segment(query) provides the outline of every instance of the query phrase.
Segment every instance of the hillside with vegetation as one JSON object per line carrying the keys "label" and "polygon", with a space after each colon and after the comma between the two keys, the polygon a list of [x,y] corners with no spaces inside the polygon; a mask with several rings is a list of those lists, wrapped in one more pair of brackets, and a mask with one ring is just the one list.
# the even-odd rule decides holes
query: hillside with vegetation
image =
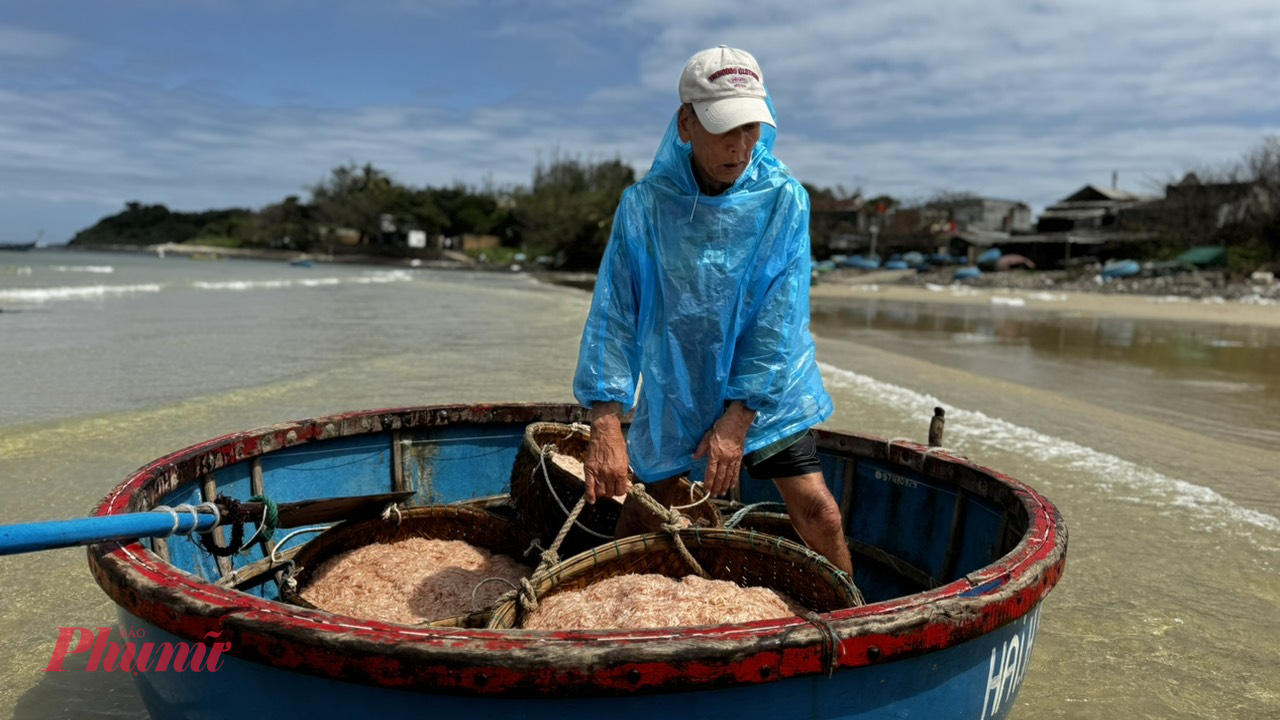
{"label": "hillside with vegetation", "polygon": [[519,252],[555,258],[556,265],[569,269],[594,269],[608,240],[614,211],[624,189],[636,181],[636,171],[620,161],[586,162],[565,157],[536,167],[531,186],[510,188],[453,186],[415,188],[400,183],[371,164],[340,166],[309,190],[309,197],[292,196],[257,210],[234,209],[182,212],[134,201],[126,203],[125,209],[76,234],[70,246],[147,246],[172,243],[231,248],[270,249],[317,253],[346,249],[370,255],[404,255],[407,230],[421,231],[428,238],[458,238],[466,235],[495,236],[500,247],[486,250],[493,260]]}
{"label": "hillside with vegetation", "polygon": [[[291,196],[256,210],[238,208],[183,212],[135,201],[74,236],[72,247],[147,246],[169,243],[321,253],[343,250],[397,257],[406,255],[408,230],[419,231],[429,239],[492,236],[499,246],[484,249],[489,261],[503,262],[518,253],[545,258],[555,267],[570,270],[595,270],[609,237],[614,211],[624,189],[636,181],[637,171],[617,159],[595,162],[559,156],[536,166],[529,186],[503,187],[414,187],[402,184],[371,164],[339,166],[308,190],[308,197]],[[1273,135],[1239,161],[1188,173],[1195,186],[1169,184],[1166,197],[1146,204],[1144,212],[1132,212],[1125,228],[1130,246],[1147,259],[1170,259],[1199,244],[1227,247],[1230,267],[1241,270],[1280,263],[1280,138]],[[851,237],[856,242],[879,229],[882,248],[945,246],[956,230],[946,230],[946,208],[976,194],[944,190],[925,200],[900,199],[884,195],[865,199],[861,189],[825,188],[805,184],[812,200],[811,236],[815,257],[826,258]]]}

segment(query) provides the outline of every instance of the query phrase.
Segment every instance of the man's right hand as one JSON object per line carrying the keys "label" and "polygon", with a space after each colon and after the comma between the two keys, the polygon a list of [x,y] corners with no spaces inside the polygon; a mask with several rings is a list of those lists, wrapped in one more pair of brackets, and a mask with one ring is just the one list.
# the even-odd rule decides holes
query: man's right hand
{"label": "man's right hand", "polygon": [[624,495],[630,490],[629,463],[625,439],[622,432],[622,414],[620,402],[595,403],[591,408],[591,439],[588,447],[584,469],[587,502],[592,505],[597,498]]}

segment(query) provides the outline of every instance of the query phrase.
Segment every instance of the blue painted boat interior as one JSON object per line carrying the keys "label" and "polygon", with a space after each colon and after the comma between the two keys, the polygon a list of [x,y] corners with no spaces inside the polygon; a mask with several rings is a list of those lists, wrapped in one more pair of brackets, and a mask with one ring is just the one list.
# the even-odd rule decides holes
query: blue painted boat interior
{"label": "blue painted boat interior", "polygon": [[[823,449],[820,456],[832,492],[845,505],[846,533],[854,542],[855,581],[870,603],[890,599],[945,584],[994,562],[1011,548],[1025,529],[1026,519],[979,495],[962,491],[957,484],[937,481],[916,470],[894,463],[845,456]],[[444,425],[394,433],[382,432],[308,443],[271,452],[256,459],[261,468],[264,493],[278,503],[312,499],[385,493],[395,490],[397,455],[406,486],[416,491],[411,505],[444,504],[503,495],[509,491],[511,472],[524,437],[525,425],[510,423]],[[223,576],[216,560],[194,541],[176,536],[159,544],[174,565],[212,582]],[[218,494],[246,502],[252,495],[253,459],[220,468],[213,475]],[[743,477],[741,503],[782,502],[774,484]],[[163,505],[198,504],[204,500],[199,483],[190,483],[163,498]],[[224,561],[237,570],[266,558],[269,543],[255,542],[249,550]],[[265,581],[241,589],[272,600],[280,597],[275,581]],[[277,548],[283,552],[307,542],[316,532],[300,532]],[[277,530],[272,545],[299,528]],[[257,523],[246,523],[245,537],[257,532]]]}

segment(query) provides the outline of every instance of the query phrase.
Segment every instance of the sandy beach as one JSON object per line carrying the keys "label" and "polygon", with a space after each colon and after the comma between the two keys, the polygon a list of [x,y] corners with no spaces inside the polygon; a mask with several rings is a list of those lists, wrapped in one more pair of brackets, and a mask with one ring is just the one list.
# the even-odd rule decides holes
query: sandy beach
{"label": "sandy beach", "polygon": [[867,275],[855,280],[822,281],[810,288],[813,300],[836,301],[843,299],[863,301],[870,299],[905,302],[994,305],[1025,312],[1045,312],[1084,317],[1125,317],[1141,319],[1219,323],[1280,328],[1280,302],[1262,301],[1253,303],[1215,299],[1202,300],[1177,296],[1130,295],[1066,291],[1005,289],[974,287],[956,284],[946,285],[908,285],[896,283],[893,273]]}

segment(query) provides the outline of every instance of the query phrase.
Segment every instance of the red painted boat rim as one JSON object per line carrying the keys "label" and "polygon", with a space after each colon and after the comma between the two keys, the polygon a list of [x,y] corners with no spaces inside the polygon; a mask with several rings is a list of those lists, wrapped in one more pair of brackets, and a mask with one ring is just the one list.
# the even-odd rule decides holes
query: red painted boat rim
{"label": "red painted boat rim", "polygon": [[[724,687],[875,664],[941,650],[993,631],[1032,612],[1058,581],[1065,567],[1067,532],[1057,509],[1035,490],[1006,475],[954,455],[856,433],[820,431],[820,438],[841,438],[885,448],[884,457],[953,465],[957,471],[992,479],[1011,490],[1028,513],[1028,527],[1020,542],[998,561],[949,584],[917,594],[820,615],[818,623],[794,618],[730,625],[626,631],[561,632],[410,627],[310,610],[216,586],[167,563],[140,542],[98,544],[89,548],[89,563],[97,581],[123,610],[180,637],[197,641],[213,629],[233,645],[229,655],[286,669],[381,686],[428,691],[513,696],[605,695]],[[291,422],[223,436],[168,454],[133,473],[101,501],[92,514],[107,515],[143,510],[187,479],[236,462],[303,443],[384,431],[468,422],[529,422],[550,416],[578,420],[575,406],[518,403],[499,405],[439,405],[360,411]],[[618,646],[627,647],[626,660],[618,660]]]}

